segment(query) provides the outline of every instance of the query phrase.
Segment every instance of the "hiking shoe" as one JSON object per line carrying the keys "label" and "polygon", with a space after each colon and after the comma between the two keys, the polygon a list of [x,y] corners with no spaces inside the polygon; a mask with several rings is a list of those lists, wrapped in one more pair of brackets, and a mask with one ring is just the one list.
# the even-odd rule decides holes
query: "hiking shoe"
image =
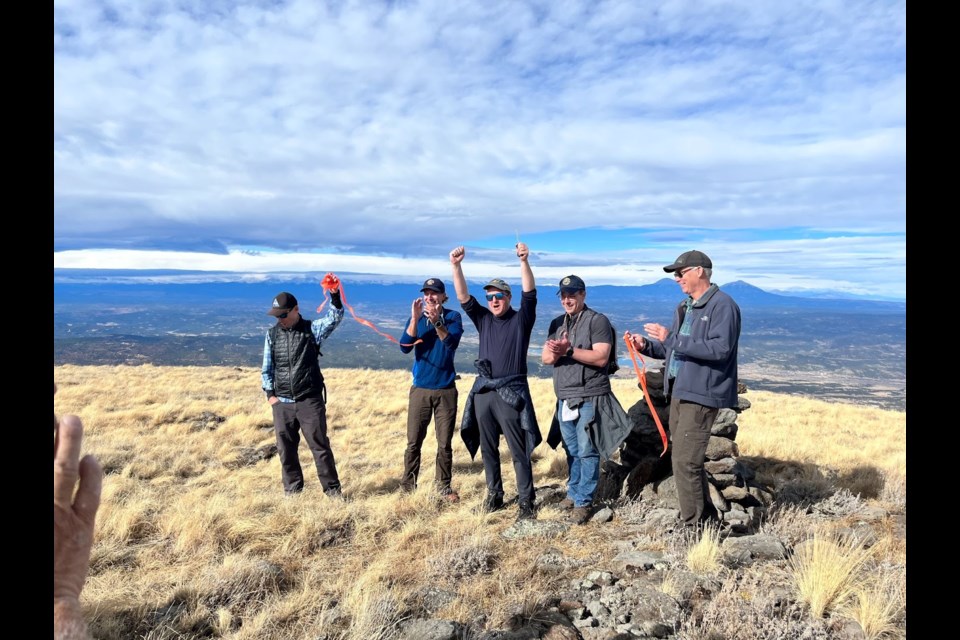
{"label": "hiking shoe", "polygon": [[517,521],[526,520],[535,520],[537,516],[532,503],[523,500],[519,505]]}
{"label": "hiking shoe", "polygon": [[574,508],[575,504],[573,500],[569,498],[565,498],[560,502],[558,504],[558,508],[562,510],[569,510]]}
{"label": "hiking shoe", "polygon": [[492,513],[501,510],[503,507],[503,500],[502,496],[488,495],[481,506],[481,510],[486,513]]}
{"label": "hiking shoe", "polygon": [[324,492],[327,497],[334,500],[345,502],[345,497],[344,497],[340,488],[336,488],[334,489],[329,489]]}
{"label": "hiking shoe", "polygon": [[577,507],[572,510],[569,517],[571,523],[579,525],[585,524],[590,518],[592,514],[592,506],[583,506],[581,507]]}
{"label": "hiking shoe", "polygon": [[440,489],[440,494],[442,498],[446,501],[452,503],[457,503],[460,499],[459,494],[449,487],[444,488]]}

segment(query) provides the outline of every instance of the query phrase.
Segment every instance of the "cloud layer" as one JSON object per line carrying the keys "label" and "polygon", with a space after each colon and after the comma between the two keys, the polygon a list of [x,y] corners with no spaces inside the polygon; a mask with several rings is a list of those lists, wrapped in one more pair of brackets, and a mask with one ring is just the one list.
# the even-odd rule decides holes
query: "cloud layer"
{"label": "cloud layer", "polygon": [[616,280],[637,277],[695,244],[731,270],[764,274],[769,284],[905,296],[905,5],[901,2],[448,2],[54,2],[55,265],[67,267],[120,261],[147,268],[215,262],[230,270],[268,270],[272,255],[291,269],[303,255],[362,261],[368,271],[423,273],[410,255],[442,264],[451,246],[508,247],[517,232],[563,273],[578,264]]}

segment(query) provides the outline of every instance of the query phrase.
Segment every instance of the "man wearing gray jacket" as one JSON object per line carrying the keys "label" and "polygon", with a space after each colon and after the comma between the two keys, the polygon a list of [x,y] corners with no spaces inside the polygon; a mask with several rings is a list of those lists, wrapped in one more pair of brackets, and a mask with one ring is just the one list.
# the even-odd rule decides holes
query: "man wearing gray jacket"
{"label": "man wearing gray jacket", "polygon": [[687,297],[676,308],[671,329],[653,322],[643,325],[648,339],[636,334],[626,334],[642,354],[664,360],[664,392],[670,400],[671,455],[682,520],[685,525],[693,527],[712,517],[714,512],[708,498],[704,461],[712,426],[719,409],[737,406],[738,346],[741,329],[741,312],[735,301],[711,282],[712,262],[706,254],[693,249],[682,254],[663,270],[672,274]]}

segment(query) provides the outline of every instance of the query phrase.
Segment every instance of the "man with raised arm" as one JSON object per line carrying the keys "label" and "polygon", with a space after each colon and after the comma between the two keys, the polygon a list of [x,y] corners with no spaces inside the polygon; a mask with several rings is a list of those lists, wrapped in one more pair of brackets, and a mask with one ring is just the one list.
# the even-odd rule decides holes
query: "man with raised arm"
{"label": "man with raised arm", "polygon": [[264,342],[262,368],[262,387],[271,406],[279,454],[283,487],[287,497],[299,494],[304,488],[304,476],[299,460],[298,448],[301,431],[313,456],[317,473],[324,493],[330,498],[344,500],[334,455],[327,435],[326,388],[319,364],[320,346],[340,323],[344,315],[338,280],[337,286],[330,290],[331,307],[325,316],[311,321],[301,316],[297,299],[292,293],[282,292],[274,296],[268,315],[276,318],[276,324],[267,331]]}
{"label": "man with raised arm", "polygon": [[504,495],[499,452],[500,434],[504,435],[513,460],[518,492],[518,520],[536,519],[531,455],[534,449],[542,440],[527,381],[527,355],[531,334],[536,318],[537,295],[533,273],[529,264],[529,249],[525,243],[518,243],[515,250],[520,262],[522,288],[520,309],[515,311],[511,306],[512,292],[510,285],[496,277],[484,286],[486,306],[482,306],[469,292],[461,266],[466,254],[464,246],[455,247],[450,253],[455,291],[464,311],[475,325],[479,335],[479,357],[475,364],[479,373],[466,401],[461,427],[461,436],[472,456],[480,449],[484,466],[487,488],[483,509],[490,513],[502,508]]}
{"label": "man with raised arm", "polygon": [[409,320],[400,340],[401,353],[414,353],[413,382],[409,392],[407,430],[407,445],[404,455],[404,468],[400,488],[407,492],[415,490],[421,466],[421,450],[429,423],[433,418],[437,441],[436,469],[434,482],[441,496],[449,502],[459,502],[459,496],[452,488],[452,442],[458,403],[457,376],[454,365],[454,357],[463,333],[461,313],[444,307],[447,298],[444,282],[438,278],[428,278],[420,289],[423,295],[412,302]]}

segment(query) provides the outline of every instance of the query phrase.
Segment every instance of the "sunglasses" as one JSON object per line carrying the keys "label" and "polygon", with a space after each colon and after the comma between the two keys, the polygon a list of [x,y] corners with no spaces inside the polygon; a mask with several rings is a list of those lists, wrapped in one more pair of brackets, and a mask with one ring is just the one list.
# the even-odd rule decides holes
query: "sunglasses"
{"label": "sunglasses", "polygon": [[691,267],[684,270],[679,270],[673,273],[673,277],[676,279],[681,279],[689,272],[699,267]]}
{"label": "sunglasses", "polygon": [[279,319],[285,319],[289,316],[289,312],[285,312],[276,316]]}
{"label": "sunglasses", "polygon": [[486,301],[491,301],[495,299],[501,300],[507,295],[502,292],[498,292],[494,293],[486,293]]}

